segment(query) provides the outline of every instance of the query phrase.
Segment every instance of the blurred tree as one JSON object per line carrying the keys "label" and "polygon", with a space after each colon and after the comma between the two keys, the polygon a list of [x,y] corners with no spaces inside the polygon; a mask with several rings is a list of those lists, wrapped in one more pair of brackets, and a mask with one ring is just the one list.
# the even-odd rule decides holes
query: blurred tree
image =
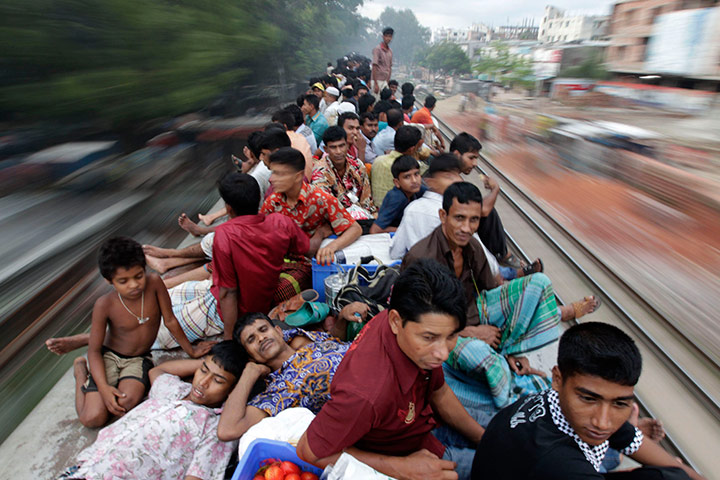
{"label": "blurred tree", "polygon": [[602,56],[601,54],[595,53],[586,59],[579,65],[565,68],[558,73],[558,77],[581,78],[601,80],[605,80],[611,78],[611,74],[605,69]]}
{"label": "blurred tree", "polygon": [[419,54],[419,64],[433,70],[459,74],[471,72],[471,64],[469,59],[466,54],[459,45],[449,42],[445,42],[433,45]]}
{"label": "blurred tree", "polygon": [[277,83],[283,72],[291,80],[299,79],[313,71],[318,71],[350,42],[362,23],[355,10],[362,0],[157,0],[150,2],[142,0],[6,0],[0,6],[0,112],[4,117],[19,120],[58,118],[91,119],[110,128],[142,120],[179,114],[200,109],[228,89],[243,82]]}
{"label": "blurred tree", "polygon": [[510,84],[524,88],[532,88],[534,85],[534,74],[531,61],[519,55],[511,54],[508,44],[498,41],[492,42],[489,52],[478,62],[473,67],[474,72],[480,74],[487,74],[492,80],[506,84]]}
{"label": "blurred tree", "polygon": [[400,10],[396,10],[390,7],[386,7],[379,17],[376,26],[377,37],[374,43],[373,48],[381,41],[382,36],[381,31],[388,26],[394,29],[394,34],[391,46],[393,53],[393,62],[409,64],[415,60],[417,52],[421,51],[427,47],[431,34],[430,29],[421,25],[412,10],[408,9]]}

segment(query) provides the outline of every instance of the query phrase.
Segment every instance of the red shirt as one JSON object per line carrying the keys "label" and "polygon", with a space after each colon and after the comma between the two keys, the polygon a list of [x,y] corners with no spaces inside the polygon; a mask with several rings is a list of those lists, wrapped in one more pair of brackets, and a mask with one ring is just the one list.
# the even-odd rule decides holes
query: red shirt
{"label": "red shirt", "polygon": [[307,235],[312,236],[319,227],[324,223],[330,224],[335,234],[339,235],[351,227],[355,220],[339,203],[335,197],[323,189],[303,182],[297,204],[292,208],[288,206],[285,194],[274,193],[266,199],[261,209],[261,213],[279,213],[292,219]]}
{"label": "red shirt", "polygon": [[423,107],[417,111],[412,117],[411,121],[413,123],[426,125],[429,124],[433,124],[432,118],[430,110],[426,107]]}
{"label": "red shirt", "polygon": [[320,459],[337,453],[350,446],[387,455],[404,456],[424,448],[442,458],[445,448],[430,432],[436,426],[430,401],[431,394],[445,384],[442,366],[427,372],[421,369],[402,352],[390,328],[387,310],[377,315],[366,325],[348,351],[336,372],[331,385],[331,397],[307,429],[307,438],[311,451]]}
{"label": "red shirt", "polygon": [[218,226],[215,232],[212,261],[213,283],[211,290],[216,299],[219,299],[219,288],[224,287],[238,290],[238,315],[254,311],[266,313],[270,310],[285,256],[289,254],[305,255],[309,249],[309,238],[292,220],[284,216],[275,214],[267,215],[240,215]]}

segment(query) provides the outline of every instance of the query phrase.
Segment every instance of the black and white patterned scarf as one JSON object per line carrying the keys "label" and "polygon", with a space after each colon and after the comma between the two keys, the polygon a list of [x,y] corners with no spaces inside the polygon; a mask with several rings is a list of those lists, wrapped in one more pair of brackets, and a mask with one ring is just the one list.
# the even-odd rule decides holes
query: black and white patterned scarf
{"label": "black and white patterned scarf", "polygon": [[[600,471],[601,465],[609,447],[609,441],[605,441],[601,444],[596,446],[592,446],[582,440],[575,432],[563,414],[559,405],[558,394],[554,389],[550,389],[547,394],[552,420],[559,430],[572,438],[577,444],[587,460],[592,464],[596,471]],[[629,455],[635,453],[639,448],[643,440],[643,433],[635,426],[635,435],[630,445],[620,452]]]}

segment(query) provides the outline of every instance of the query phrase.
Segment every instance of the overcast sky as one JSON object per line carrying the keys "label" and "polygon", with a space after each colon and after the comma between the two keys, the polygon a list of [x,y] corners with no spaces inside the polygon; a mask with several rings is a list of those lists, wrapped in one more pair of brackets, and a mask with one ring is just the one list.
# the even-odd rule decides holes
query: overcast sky
{"label": "overcast sky", "polygon": [[[398,10],[408,8],[413,10],[420,23],[433,29],[440,27],[449,27],[460,28],[469,26],[473,23],[481,23],[497,26],[506,24],[509,18],[511,24],[520,24],[524,18],[535,18],[535,25],[539,25],[546,3],[540,0],[375,0],[365,0],[364,4],[359,11],[364,16],[376,19],[386,7],[390,6]],[[550,4],[573,13],[592,14],[609,14],[613,0],[555,0]]]}

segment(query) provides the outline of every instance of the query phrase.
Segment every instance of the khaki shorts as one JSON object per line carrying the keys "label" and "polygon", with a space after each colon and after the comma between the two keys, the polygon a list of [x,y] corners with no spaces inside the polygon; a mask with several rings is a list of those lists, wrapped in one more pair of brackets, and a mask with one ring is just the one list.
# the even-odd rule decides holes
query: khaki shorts
{"label": "khaki shorts", "polygon": [[[148,371],[154,366],[149,355],[129,357],[117,353],[103,346],[103,358],[107,384],[116,388],[120,381],[128,378],[135,379],[144,384],[146,389],[150,386]],[[90,373],[87,380],[82,388],[82,392],[97,392],[98,388]]]}

